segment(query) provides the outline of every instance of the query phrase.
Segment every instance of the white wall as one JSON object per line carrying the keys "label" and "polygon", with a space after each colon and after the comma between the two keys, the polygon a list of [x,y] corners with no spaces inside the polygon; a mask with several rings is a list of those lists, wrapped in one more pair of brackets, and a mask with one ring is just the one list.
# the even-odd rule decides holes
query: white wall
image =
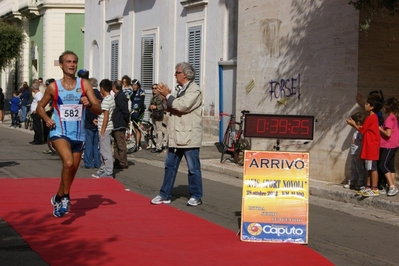
{"label": "white wall", "polygon": [[[228,15],[228,8],[237,8],[236,4],[237,0],[215,1],[209,1],[204,7],[184,8],[179,1],[166,1],[158,0],[134,1],[122,0],[108,1],[86,0],[85,31],[85,65],[90,65],[90,71],[99,75],[98,79],[109,78],[110,74],[110,41],[119,37],[120,45],[120,61],[119,78],[126,74],[132,78],[140,78],[141,64],[140,60],[141,52],[141,37],[149,33],[156,33],[155,70],[155,82],[165,82],[172,88],[176,85],[174,75],[175,65],[179,62],[188,60],[187,51],[187,31],[189,26],[198,25],[203,25],[203,39],[201,80],[204,97],[204,113],[209,113],[210,105],[215,104],[218,111],[218,63],[219,59],[229,60],[231,56],[237,54],[229,44],[231,32],[225,32],[233,28],[229,23],[234,20]],[[98,44],[99,57],[97,66],[93,64],[94,60],[93,42]],[[106,21],[119,19],[120,22],[110,27]],[[217,125],[217,112],[215,121]]]}

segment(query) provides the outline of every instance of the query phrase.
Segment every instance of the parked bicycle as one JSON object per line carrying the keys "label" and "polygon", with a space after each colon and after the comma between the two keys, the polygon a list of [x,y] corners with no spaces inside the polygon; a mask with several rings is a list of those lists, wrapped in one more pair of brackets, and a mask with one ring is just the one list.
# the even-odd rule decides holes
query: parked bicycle
{"label": "parked bicycle", "polygon": [[[139,129],[141,133],[148,148],[149,147],[155,147],[156,143],[156,139],[157,137],[155,133],[154,135],[154,126],[152,122],[148,120],[140,119],[137,120],[139,121],[132,120],[130,119],[128,128],[126,130],[126,141],[128,153],[132,153],[136,151],[137,151],[139,145],[138,144],[136,140],[136,134],[135,129]],[[164,128],[163,132],[166,132],[166,124],[162,123],[162,125]]]}
{"label": "parked bicycle", "polygon": [[[250,149],[251,144],[249,140],[244,138],[243,132],[245,117],[245,115],[250,112],[246,110],[241,111],[240,122],[236,122],[234,114],[220,113],[219,119],[220,121],[222,116],[228,116],[230,117],[227,128],[226,128],[222,142],[216,142],[215,145],[218,149],[221,154],[220,162],[222,163],[226,160],[229,160],[239,165],[243,165],[244,159],[244,151]],[[224,159],[225,154],[228,154],[232,157]]]}

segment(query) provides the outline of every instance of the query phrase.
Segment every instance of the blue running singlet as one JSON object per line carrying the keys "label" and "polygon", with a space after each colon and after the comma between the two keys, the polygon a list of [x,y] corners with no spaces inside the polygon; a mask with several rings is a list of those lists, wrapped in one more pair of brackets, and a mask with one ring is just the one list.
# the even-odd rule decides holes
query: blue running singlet
{"label": "blue running singlet", "polygon": [[61,80],[57,80],[54,84],[55,87],[53,103],[54,113],[53,111],[52,119],[55,123],[55,127],[50,130],[50,138],[54,136],[61,137],[59,136],[64,136],[72,140],[83,141],[85,140],[84,119],[85,121],[85,108],[81,101],[81,97],[86,95],[81,78],[77,78],[76,85],[73,90],[67,90],[61,85]]}

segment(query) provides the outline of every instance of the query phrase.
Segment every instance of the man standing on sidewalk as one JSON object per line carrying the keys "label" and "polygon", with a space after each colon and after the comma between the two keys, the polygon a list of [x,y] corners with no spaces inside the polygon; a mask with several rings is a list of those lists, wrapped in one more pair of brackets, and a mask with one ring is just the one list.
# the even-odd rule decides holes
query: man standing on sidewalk
{"label": "man standing on sidewalk", "polygon": [[188,168],[188,183],[190,198],[186,204],[190,206],[197,206],[203,203],[201,199],[203,195],[202,177],[199,153],[202,142],[202,94],[198,85],[194,82],[195,74],[195,70],[191,64],[184,62],[176,65],[175,77],[178,85],[175,91],[171,92],[167,85],[162,83],[158,84],[157,89],[162,96],[166,99],[167,109],[170,114],[167,127],[168,137],[168,148],[165,163],[165,171],[163,184],[157,196],[151,200],[151,204],[166,204],[170,203],[171,194],[174,184],[181,159],[184,156],[187,162]]}
{"label": "man standing on sidewalk", "polygon": [[36,109],[40,100],[42,99],[43,95],[41,91],[39,90],[39,86],[35,81],[32,85],[32,92],[34,95],[33,100],[31,104],[31,114],[33,122],[34,137],[33,141],[29,142],[30,144],[34,145],[38,145],[43,144],[43,127],[41,118],[38,114]]}
{"label": "man standing on sidewalk", "polygon": [[128,169],[127,152],[127,148],[125,139],[125,135],[130,113],[128,107],[128,100],[126,96],[122,90],[122,81],[117,80],[113,82],[112,90],[115,94],[114,98],[115,102],[115,107],[112,118],[114,128],[112,132],[114,139],[114,160],[115,158],[114,168],[119,169]]}

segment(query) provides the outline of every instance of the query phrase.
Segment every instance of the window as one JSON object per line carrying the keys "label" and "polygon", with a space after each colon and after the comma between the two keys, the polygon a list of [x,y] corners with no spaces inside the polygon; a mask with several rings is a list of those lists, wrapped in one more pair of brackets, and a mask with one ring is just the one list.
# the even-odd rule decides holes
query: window
{"label": "window", "polygon": [[141,83],[143,88],[151,90],[154,80],[154,36],[144,36],[143,38],[142,36],[141,47]]}
{"label": "window", "polygon": [[118,78],[118,72],[119,60],[118,62],[119,54],[119,41],[116,40],[111,42],[111,64],[110,77],[112,81],[117,80]]}
{"label": "window", "polygon": [[194,68],[196,72],[195,82],[199,85],[200,85],[201,68],[201,46],[202,30],[201,26],[197,26],[189,28],[189,32],[188,37],[189,35],[188,46],[188,62],[193,65]]}

